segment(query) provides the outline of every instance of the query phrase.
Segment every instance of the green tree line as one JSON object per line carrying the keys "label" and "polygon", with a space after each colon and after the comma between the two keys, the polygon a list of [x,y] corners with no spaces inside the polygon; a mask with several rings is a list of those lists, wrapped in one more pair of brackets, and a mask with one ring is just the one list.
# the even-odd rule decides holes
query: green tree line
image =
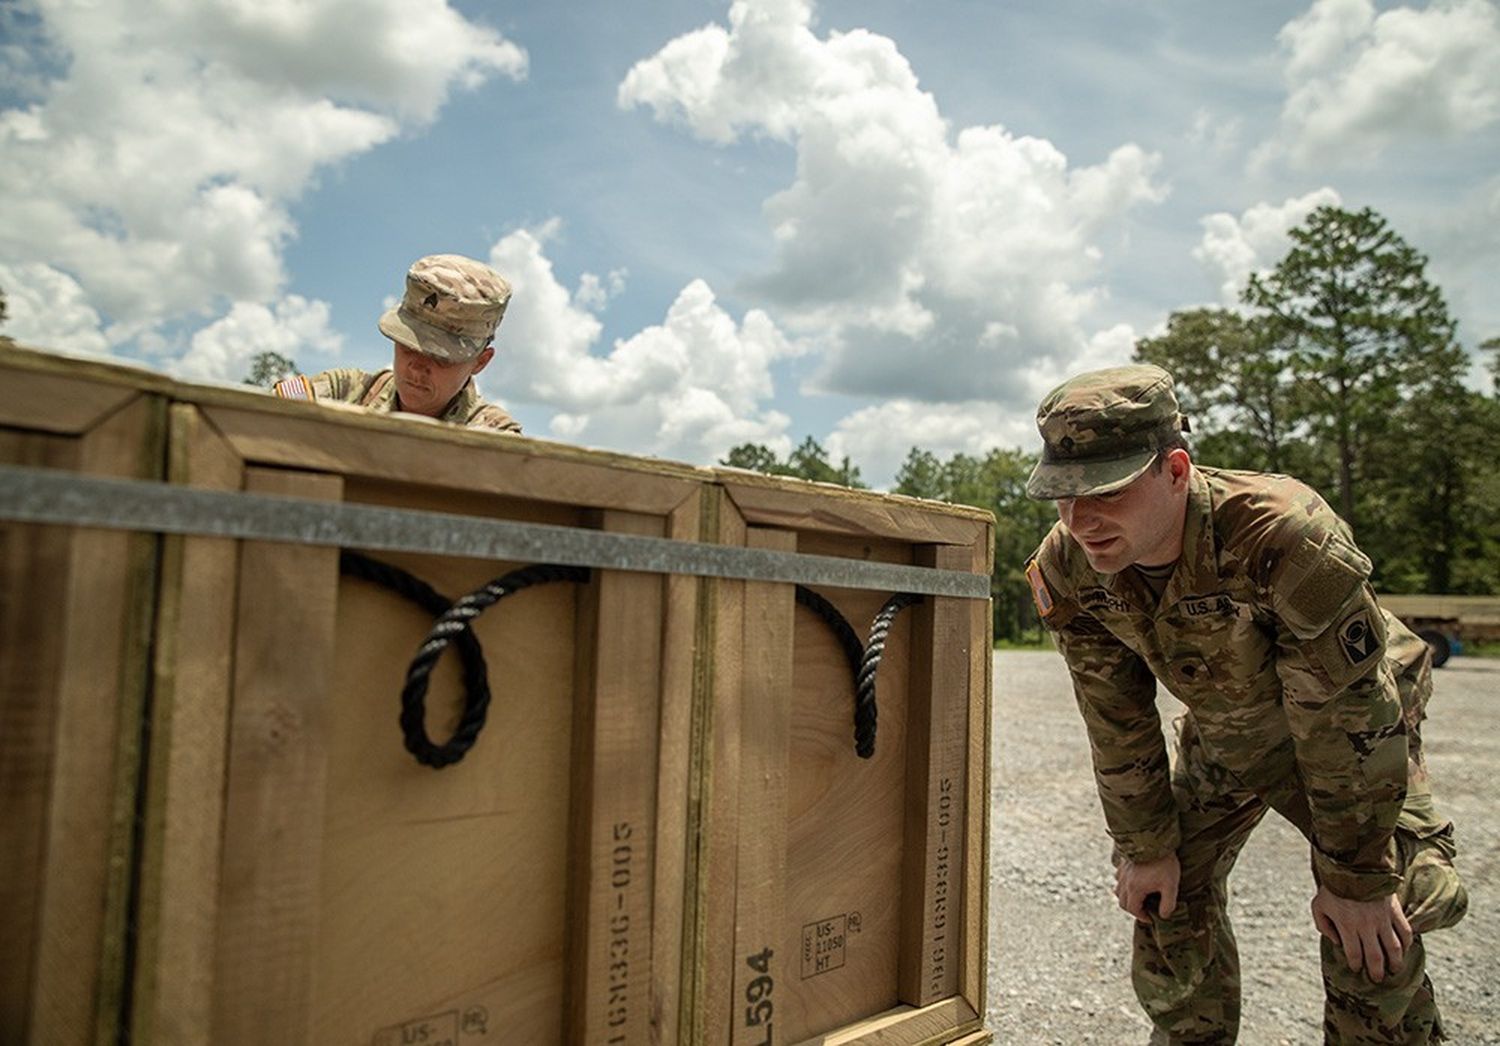
{"label": "green tree line", "polygon": [[[1490,374],[1488,389],[1475,390],[1464,383],[1471,360],[1457,341],[1456,326],[1439,288],[1426,276],[1427,260],[1373,211],[1320,207],[1290,234],[1292,247],[1272,271],[1251,275],[1242,293],[1243,310],[1195,308],[1172,312],[1163,334],[1138,340],[1134,359],[1163,366],[1174,374],[1184,412],[1191,417],[1193,458],[1205,465],[1288,473],[1314,486],[1353,527],[1358,541],[1375,563],[1374,585],[1383,593],[1500,594],[1500,471],[1493,462],[1500,447],[1500,337],[1479,345]],[[896,475],[893,492],[986,508],[996,514],[994,604],[996,638],[1024,639],[1039,629],[1021,569],[1056,517],[1053,505],[1027,500],[1023,487],[1037,457],[1023,450],[993,450],[982,456],[956,454],[947,460],[914,446]],[[810,436],[785,461],[757,443],[735,447],[722,463],[767,472],[861,486],[858,467],[845,458],[837,467]]]}

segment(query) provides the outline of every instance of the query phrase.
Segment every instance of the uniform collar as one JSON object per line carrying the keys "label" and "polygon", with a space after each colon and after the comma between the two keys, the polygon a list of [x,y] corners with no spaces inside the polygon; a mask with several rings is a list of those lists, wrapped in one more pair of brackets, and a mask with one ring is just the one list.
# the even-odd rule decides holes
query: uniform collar
{"label": "uniform collar", "polygon": [[440,418],[444,421],[463,425],[481,404],[474,380],[471,376],[448,405]]}
{"label": "uniform collar", "polygon": [[[460,424],[465,424],[481,403],[474,380],[471,376],[438,417],[441,421]],[[371,405],[393,410],[397,409],[399,402],[396,389],[396,384],[393,373],[392,378]]]}
{"label": "uniform collar", "polygon": [[1206,479],[1195,466],[1190,473],[1188,497],[1185,515],[1183,549],[1176,569],[1163,593],[1159,607],[1169,607],[1187,596],[1207,594],[1217,590],[1219,574],[1212,522],[1212,503],[1211,492]]}
{"label": "uniform collar", "polygon": [[1113,574],[1099,576],[1107,589],[1149,614],[1150,608],[1163,609],[1171,606],[1186,596],[1206,594],[1218,588],[1218,573],[1212,523],[1212,497],[1206,478],[1195,466],[1190,473],[1188,496],[1185,512],[1182,553],[1159,601],[1136,570],[1128,568]]}

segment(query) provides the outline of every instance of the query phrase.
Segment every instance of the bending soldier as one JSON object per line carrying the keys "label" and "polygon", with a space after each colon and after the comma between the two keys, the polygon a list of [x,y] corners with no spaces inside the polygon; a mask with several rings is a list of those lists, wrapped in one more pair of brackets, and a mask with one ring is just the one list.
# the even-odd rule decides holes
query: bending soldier
{"label": "bending soldier", "polygon": [[[1372,567],[1341,520],[1313,490],[1290,477],[1200,467],[1192,463],[1170,374],[1154,366],[1129,366],[1079,375],[1050,392],[1037,411],[1044,452],[1027,485],[1031,498],[1056,500],[1060,519],[1025,568],[1037,606],[1067,662],[1091,745],[1097,787],[1115,850],[1117,899],[1135,919],[1132,980],[1159,1043],[1232,1043],[1241,1014],[1239,966],[1227,908],[1227,877],[1249,834],[1269,809],[1288,819],[1309,841],[1316,892],[1310,907],[1322,940],[1326,1041],[1333,1043],[1427,1043],[1443,1036],[1425,960],[1422,934],[1457,923],[1466,910],[1466,893],[1452,866],[1452,826],[1434,807],[1421,751],[1420,726],[1432,685],[1427,645],[1377,605],[1368,578]],[[1170,764],[1154,697],[1158,681],[1188,708],[1176,723],[1175,757]]]}

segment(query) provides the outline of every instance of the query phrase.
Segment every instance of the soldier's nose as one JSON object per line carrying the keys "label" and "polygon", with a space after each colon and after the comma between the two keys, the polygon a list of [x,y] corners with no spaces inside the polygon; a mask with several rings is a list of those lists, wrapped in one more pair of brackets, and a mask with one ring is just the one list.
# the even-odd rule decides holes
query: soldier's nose
{"label": "soldier's nose", "polygon": [[[1088,522],[1090,515],[1087,509],[1087,503],[1085,499],[1070,498],[1065,500],[1065,508],[1064,522],[1071,527]],[[1060,502],[1060,506],[1064,503]]]}

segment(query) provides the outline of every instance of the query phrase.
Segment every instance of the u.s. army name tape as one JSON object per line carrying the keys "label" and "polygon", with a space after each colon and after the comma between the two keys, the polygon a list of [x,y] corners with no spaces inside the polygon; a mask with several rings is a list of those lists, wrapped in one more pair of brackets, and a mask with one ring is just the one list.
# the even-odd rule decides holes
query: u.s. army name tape
{"label": "u.s. army name tape", "polygon": [[979,599],[990,597],[989,575],[924,567],[674,540],[554,525],[523,523],[462,515],[288,497],[208,490],[158,482],[97,477],[46,469],[0,465],[0,520],[408,552],[623,570],[912,593]]}

